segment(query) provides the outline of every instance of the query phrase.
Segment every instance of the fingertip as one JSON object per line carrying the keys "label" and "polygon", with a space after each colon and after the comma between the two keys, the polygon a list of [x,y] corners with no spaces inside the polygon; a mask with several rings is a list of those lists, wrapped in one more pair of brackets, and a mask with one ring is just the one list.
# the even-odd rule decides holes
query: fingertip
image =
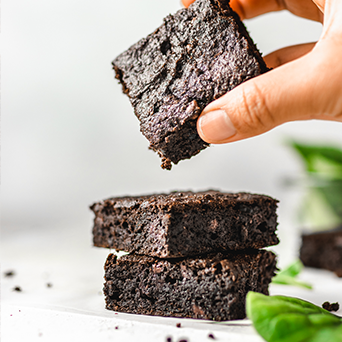
{"label": "fingertip", "polygon": [[212,111],[204,112],[200,117],[197,122],[197,127],[198,133],[203,140],[209,143],[216,144],[224,143],[225,142],[236,134],[236,130],[232,122],[224,109],[218,109]]}
{"label": "fingertip", "polygon": [[195,1],[193,0],[182,0],[182,4],[186,7],[187,7],[192,3]]}

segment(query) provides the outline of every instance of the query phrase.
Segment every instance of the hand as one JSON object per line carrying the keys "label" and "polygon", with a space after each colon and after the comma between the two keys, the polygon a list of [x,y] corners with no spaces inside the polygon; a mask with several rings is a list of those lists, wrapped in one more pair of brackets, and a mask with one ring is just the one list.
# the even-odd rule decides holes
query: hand
{"label": "hand", "polygon": [[[290,121],[316,119],[342,122],[342,0],[336,0],[270,0],[231,0],[229,5],[244,19],[251,18],[266,12],[275,11],[286,9],[298,16],[324,23],[322,35],[317,43],[305,44],[283,48],[270,54],[264,58],[268,66],[275,69],[245,82],[217,100],[209,104],[203,111],[197,123],[198,132],[202,139],[209,143],[228,143],[252,137],[266,132],[277,126]],[[185,6],[189,5],[195,0],[182,0]]]}

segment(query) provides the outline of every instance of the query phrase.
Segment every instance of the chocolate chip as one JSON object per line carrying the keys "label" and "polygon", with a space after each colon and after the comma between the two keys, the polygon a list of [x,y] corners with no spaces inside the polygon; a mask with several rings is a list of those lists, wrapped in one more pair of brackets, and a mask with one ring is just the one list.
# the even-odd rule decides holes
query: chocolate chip
{"label": "chocolate chip", "polygon": [[21,287],[17,286],[13,288],[13,291],[20,292],[22,291]]}
{"label": "chocolate chip", "polygon": [[181,326],[181,323],[177,323],[176,326],[178,328],[182,327]]}
{"label": "chocolate chip", "polygon": [[211,332],[209,335],[208,333],[208,338],[213,339],[215,339],[215,337]]}
{"label": "chocolate chip", "polygon": [[51,288],[53,286],[52,283],[48,283],[47,282],[46,287]]}
{"label": "chocolate chip", "polygon": [[118,330],[119,328],[119,326],[115,326],[115,330]]}
{"label": "chocolate chip", "polygon": [[166,340],[166,342],[172,342],[172,338],[171,337],[167,337]]}
{"label": "chocolate chip", "polygon": [[4,277],[13,277],[15,275],[15,271],[11,270],[4,272]]}

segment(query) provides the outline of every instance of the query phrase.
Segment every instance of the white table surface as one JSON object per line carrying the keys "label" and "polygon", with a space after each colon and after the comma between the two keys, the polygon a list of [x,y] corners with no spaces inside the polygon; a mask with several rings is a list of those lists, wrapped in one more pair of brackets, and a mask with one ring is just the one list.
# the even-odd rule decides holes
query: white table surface
{"label": "white table surface", "polygon": [[[167,337],[171,337],[173,342],[177,342],[184,339],[190,342],[212,341],[207,335],[213,334],[217,341],[233,341],[256,342],[262,341],[247,319],[238,321],[219,323],[201,320],[157,317],[117,313],[105,309],[102,291],[103,279],[103,266],[109,250],[91,247],[91,223],[67,226],[63,226],[17,229],[11,232],[7,231],[2,234],[1,263],[1,341],[7,342],[30,341],[143,341],[166,341]],[[299,297],[320,305],[325,301],[338,302],[342,305],[342,279],[330,272],[311,269],[305,269],[299,278],[315,285],[312,291],[304,289],[279,285],[271,285],[269,294],[279,294]],[[16,275],[5,278],[4,273],[12,269]],[[15,286],[20,286],[21,292],[14,291]],[[176,323],[181,323],[181,328],[176,327]],[[342,314],[341,310],[336,314]]]}

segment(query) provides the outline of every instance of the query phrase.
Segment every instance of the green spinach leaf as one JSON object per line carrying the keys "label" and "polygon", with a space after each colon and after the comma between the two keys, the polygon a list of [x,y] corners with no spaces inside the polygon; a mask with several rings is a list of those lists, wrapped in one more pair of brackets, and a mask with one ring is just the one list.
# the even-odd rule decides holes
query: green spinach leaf
{"label": "green spinach leaf", "polygon": [[319,146],[303,144],[296,142],[290,142],[291,146],[300,154],[304,161],[306,166],[306,171],[310,173],[316,173],[336,179],[342,179],[342,149],[336,147],[330,146]]}
{"label": "green spinach leaf", "polygon": [[291,264],[291,265],[277,273],[277,275],[272,279],[272,283],[275,284],[290,285],[302,287],[309,289],[312,289],[312,285],[309,284],[305,282],[297,280],[296,278],[299,274],[303,268],[303,265],[300,260],[296,260],[296,261]]}
{"label": "green spinach leaf", "polygon": [[295,298],[282,296],[268,296],[258,293],[250,292],[247,294],[246,305],[247,316],[252,322],[258,333],[268,342],[342,342],[342,319],[339,317],[313,304],[303,300]]}
{"label": "green spinach leaf", "polygon": [[330,146],[309,145],[291,141],[290,145],[302,158],[306,171],[306,176],[303,185],[305,185],[307,190],[300,209],[300,219],[303,225],[308,226],[312,229],[319,230],[325,227],[329,229],[342,223],[342,149],[337,147]]}

